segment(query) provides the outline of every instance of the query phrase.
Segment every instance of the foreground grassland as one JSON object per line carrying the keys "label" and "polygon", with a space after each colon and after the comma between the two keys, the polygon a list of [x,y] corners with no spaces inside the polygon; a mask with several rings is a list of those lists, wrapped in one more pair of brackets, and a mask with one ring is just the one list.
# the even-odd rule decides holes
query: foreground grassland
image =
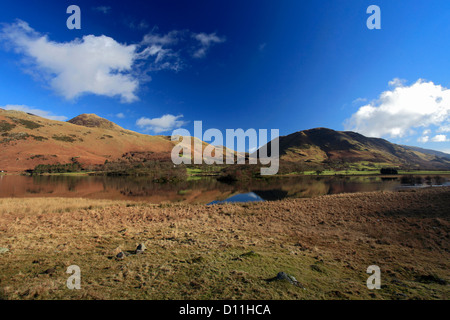
{"label": "foreground grassland", "polygon": [[[139,203],[76,199],[0,199],[0,246],[10,250],[0,254],[0,298],[5,299],[449,299],[449,228],[450,188],[429,188],[404,192],[377,192],[324,196],[311,199],[300,199],[248,204],[194,205],[154,205]],[[66,289],[67,267],[76,264],[81,268],[81,290]],[[380,266],[382,289],[368,290],[366,268],[374,264]],[[305,288],[299,287],[283,281],[266,281],[282,271],[294,276]],[[127,256],[123,261],[114,258],[118,251],[133,251],[139,243],[145,243],[147,248],[144,254]]]}

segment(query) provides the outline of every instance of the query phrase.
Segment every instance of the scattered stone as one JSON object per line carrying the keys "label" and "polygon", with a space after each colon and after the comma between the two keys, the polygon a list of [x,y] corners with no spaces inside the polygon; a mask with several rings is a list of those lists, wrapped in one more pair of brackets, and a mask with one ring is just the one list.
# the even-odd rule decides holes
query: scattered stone
{"label": "scattered stone", "polygon": [[144,243],[141,243],[137,246],[136,251],[135,253],[138,254],[143,254],[146,249],[146,247]]}
{"label": "scattered stone", "polygon": [[116,256],[117,259],[122,260],[126,257],[126,254],[122,251],[120,251]]}
{"label": "scattered stone", "polygon": [[56,269],[54,268],[50,268],[46,270],[41,273],[42,274],[47,274],[51,275],[55,273],[56,271]]}
{"label": "scattered stone", "polygon": [[298,282],[296,278],[284,272],[279,272],[276,277],[265,280],[269,282],[276,281],[286,281],[295,286],[305,289],[305,287],[299,282]]}
{"label": "scattered stone", "polygon": [[10,250],[7,248],[0,248],[0,254],[8,252]]}

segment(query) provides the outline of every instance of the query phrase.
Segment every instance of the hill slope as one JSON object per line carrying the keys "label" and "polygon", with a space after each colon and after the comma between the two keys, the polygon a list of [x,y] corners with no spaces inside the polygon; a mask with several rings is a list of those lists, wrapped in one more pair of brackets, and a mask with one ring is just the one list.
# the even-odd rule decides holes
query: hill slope
{"label": "hill slope", "polygon": [[94,114],[82,114],[72,119],[67,121],[67,122],[78,125],[86,127],[113,130],[124,130],[124,129],[112,122],[106,119],[100,117]]}
{"label": "hill slope", "polygon": [[[106,161],[115,161],[119,159],[134,157],[138,160],[144,153],[147,160],[159,160],[170,161],[173,147],[178,141],[171,141],[170,136],[154,136],[142,134],[125,129],[110,121],[93,114],[82,114],[66,122],[51,120],[20,111],[0,109],[0,146],[2,151],[0,155],[0,170],[11,172],[19,172],[34,168],[40,164],[62,164],[71,163],[74,158],[85,167],[102,164]],[[182,139],[182,145],[191,144],[191,159],[196,154],[201,153],[209,143],[201,142],[201,148],[194,148],[193,139]],[[224,154],[235,153],[231,150],[224,148]]]}
{"label": "hill slope", "polygon": [[418,151],[422,153],[427,154],[434,155],[441,158],[446,158],[450,160],[450,154],[439,151],[428,149],[420,148],[420,147],[401,145],[406,149],[408,149]]}
{"label": "hill slope", "polygon": [[124,129],[107,120],[94,115],[82,115],[67,122],[56,121],[43,118],[30,114],[18,111],[12,111],[0,110],[0,144],[2,151],[0,155],[0,169],[15,172],[33,168],[38,164],[69,163],[74,156],[83,165],[103,164],[106,160],[113,160],[130,151],[141,151],[152,152],[159,157],[164,156],[169,158],[173,145],[169,137],[144,135]]}
{"label": "hill slope", "polygon": [[[85,167],[92,165],[103,164],[106,160],[114,161],[127,154],[143,152],[157,160],[169,160],[173,146],[179,142],[172,142],[168,136],[151,136],[127,130],[107,120],[92,114],[83,114],[65,122],[50,120],[20,111],[6,110],[0,109],[0,170],[18,172],[33,168],[39,164],[71,163],[74,158]],[[336,168],[348,166],[360,167],[364,166],[373,167],[390,165],[410,168],[433,169],[450,169],[450,159],[440,157],[439,154],[424,153],[412,148],[403,147],[378,138],[369,138],[354,132],[341,132],[323,128],[317,128],[298,132],[279,138],[281,161],[287,163],[305,164],[309,166],[323,166]],[[193,153],[198,153],[203,150],[196,150],[192,147]],[[209,144],[202,142],[202,149]],[[234,151],[225,149],[227,153]]]}
{"label": "hill slope", "polygon": [[[326,128],[316,128],[313,129],[301,131],[279,138],[280,150],[280,158],[282,161],[295,163],[307,163],[310,165],[325,165],[332,168],[340,168],[348,166],[357,168],[367,166],[371,167],[388,166],[398,166],[406,168],[437,169],[450,169],[450,159],[443,158],[434,154],[424,153],[416,150],[391,143],[386,140],[378,138],[369,138],[357,133],[348,131],[344,132],[331,130]],[[268,148],[270,155],[270,143],[261,148]]]}

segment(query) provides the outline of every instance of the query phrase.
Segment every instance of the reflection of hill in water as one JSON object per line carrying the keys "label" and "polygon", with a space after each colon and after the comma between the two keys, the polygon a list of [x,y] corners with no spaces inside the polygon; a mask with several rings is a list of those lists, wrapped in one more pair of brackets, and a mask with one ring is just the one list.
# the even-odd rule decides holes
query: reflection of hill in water
{"label": "reflection of hill in water", "polygon": [[80,197],[96,199],[109,199],[147,201],[154,203],[169,202],[208,203],[217,200],[224,200],[234,195],[253,192],[265,200],[279,200],[285,198],[300,198],[347,192],[354,192],[384,190],[392,190],[401,185],[399,180],[388,180],[377,177],[322,177],[306,176],[283,178],[273,178],[228,184],[220,182],[213,178],[178,182],[179,183],[154,183],[143,177],[134,178],[126,177],[99,177],[77,176],[0,176],[0,197]]}

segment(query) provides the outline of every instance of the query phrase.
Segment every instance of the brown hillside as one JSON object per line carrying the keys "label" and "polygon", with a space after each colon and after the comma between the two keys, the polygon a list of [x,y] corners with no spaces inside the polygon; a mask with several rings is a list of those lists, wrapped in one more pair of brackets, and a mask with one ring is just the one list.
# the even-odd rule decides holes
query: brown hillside
{"label": "brown hillside", "polygon": [[153,152],[159,155],[164,154],[170,157],[170,153],[174,144],[168,136],[153,136],[141,134],[124,129],[107,120],[94,115],[82,115],[71,120],[75,124],[68,122],[55,121],[18,111],[12,111],[0,110],[0,145],[2,151],[0,155],[0,170],[16,172],[32,168],[39,164],[69,163],[75,156],[79,162],[85,165],[101,164],[107,160],[113,160],[130,151],[140,151]]}
{"label": "brown hillside", "polygon": [[82,114],[72,119],[67,121],[67,122],[78,125],[86,127],[95,128],[107,129],[112,130],[124,130],[124,129],[112,122],[106,119],[100,117],[94,114]]}
{"label": "brown hillside", "polygon": [[[93,114],[82,114],[66,122],[50,120],[31,114],[19,111],[0,109],[0,146],[2,151],[0,155],[0,170],[11,172],[20,172],[28,169],[32,169],[39,164],[71,163],[74,158],[85,167],[92,165],[103,164],[105,160],[114,161],[129,153],[144,153],[154,160],[169,160],[174,145],[180,143],[176,141],[172,142],[169,136],[154,136],[142,134],[125,129],[108,120]],[[183,145],[191,145],[191,160],[196,153],[201,153],[209,143],[201,142],[202,148],[198,150],[194,148],[193,139],[182,139]],[[224,155],[233,151],[224,148]]]}

